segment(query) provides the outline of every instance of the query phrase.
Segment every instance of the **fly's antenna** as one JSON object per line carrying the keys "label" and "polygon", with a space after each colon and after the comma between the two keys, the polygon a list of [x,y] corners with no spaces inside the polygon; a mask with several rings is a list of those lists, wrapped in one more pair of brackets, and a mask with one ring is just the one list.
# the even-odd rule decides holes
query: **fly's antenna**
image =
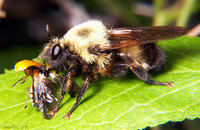
{"label": "fly's antenna", "polygon": [[46,31],[48,35],[49,38],[51,38],[51,36],[52,36],[50,31],[49,26],[50,25],[46,24]]}
{"label": "fly's antenna", "polygon": [[50,40],[50,41],[52,44],[53,46],[52,35],[50,31],[49,25],[47,23],[46,26],[46,31]]}

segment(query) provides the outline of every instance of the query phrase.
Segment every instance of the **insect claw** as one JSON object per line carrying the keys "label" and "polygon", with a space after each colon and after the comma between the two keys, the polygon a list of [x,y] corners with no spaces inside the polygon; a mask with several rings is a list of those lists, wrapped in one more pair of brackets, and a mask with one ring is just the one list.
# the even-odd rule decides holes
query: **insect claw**
{"label": "insect claw", "polygon": [[70,119],[71,118],[70,114],[68,114],[62,117],[65,119],[67,118]]}
{"label": "insect claw", "polygon": [[22,81],[21,84],[24,84],[25,82],[26,81]]}
{"label": "insect claw", "polygon": [[173,85],[173,81],[169,82],[168,81],[167,87],[171,88],[175,87]]}
{"label": "insect claw", "polygon": [[49,113],[53,116],[55,116],[56,113],[58,113],[54,110],[53,110]]}

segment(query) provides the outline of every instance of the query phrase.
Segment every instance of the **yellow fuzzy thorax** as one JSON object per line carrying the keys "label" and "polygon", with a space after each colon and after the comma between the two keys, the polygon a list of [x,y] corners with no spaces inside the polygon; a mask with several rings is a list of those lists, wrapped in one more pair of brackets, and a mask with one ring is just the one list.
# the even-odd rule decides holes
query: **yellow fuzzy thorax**
{"label": "yellow fuzzy thorax", "polygon": [[66,46],[68,46],[70,51],[73,52],[74,52],[80,56],[85,62],[89,64],[96,63],[100,69],[104,69],[107,64],[109,64],[110,60],[110,55],[103,53],[99,55],[92,54],[88,52],[88,48],[93,48],[96,46],[98,46],[100,48],[108,48],[110,45],[108,38],[109,36],[107,33],[106,28],[101,21],[96,20],[93,20],[86,22],[76,26],[70,29],[63,37],[64,38],[59,39],[61,44],[62,49],[63,48]]}

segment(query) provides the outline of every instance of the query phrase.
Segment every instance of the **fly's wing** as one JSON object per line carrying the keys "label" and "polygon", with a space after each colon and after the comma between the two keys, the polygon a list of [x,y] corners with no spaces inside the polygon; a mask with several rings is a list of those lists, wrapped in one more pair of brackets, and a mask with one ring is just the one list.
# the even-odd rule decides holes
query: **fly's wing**
{"label": "fly's wing", "polygon": [[37,91],[38,92],[36,92],[38,96],[37,97],[38,103],[37,101],[38,107],[41,113],[45,119],[51,119],[52,117],[49,113],[55,106],[57,102],[57,99],[55,95],[56,95],[54,90],[53,92],[51,88],[52,84],[51,80],[48,79],[48,77],[46,77],[43,73],[39,73],[37,79],[37,86],[35,86]]}
{"label": "fly's wing", "polygon": [[32,86],[30,88],[30,96],[31,102],[33,106],[34,107],[39,108],[38,103],[38,98],[39,100],[38,95],[38,88],[40,87],[38,87],[40,83],[39,84],[38,78],[38,74],[36,71],[32,77]]}
{"label": "fly's wing", "polygon": [[115,28],[107,31],[110,35],[111,47],[107,48],[102,49],[104,50],[109,50],[122,48],[134,46],[156,42],[158,41],[171,39],[176,38],[183,35],[187,32],[186,28],[182,27],[174,26],[155,26],[151,27],[144,27],[126,28]]}
{"label": "fly's wing", "polygon": [[50,119],[54,116],[48,113],[50,112],[46,112],[49,111],[49,110],[45,102],[43,101],[45,100],[39,100],[38,104],[39,108],[38,108],[40,111],[43,117],[43,118],[48,119]]}

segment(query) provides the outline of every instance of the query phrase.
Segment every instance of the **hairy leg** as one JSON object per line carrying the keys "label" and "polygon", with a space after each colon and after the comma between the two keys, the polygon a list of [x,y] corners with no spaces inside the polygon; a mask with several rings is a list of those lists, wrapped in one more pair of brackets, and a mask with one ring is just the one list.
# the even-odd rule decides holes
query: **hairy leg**
{"label": "hairy leg", "polygon": [[129,67],[131,70],[136,76],[137,77],[141,80],[149,84],[158,85],[163,85],[167,86],[171,88],[172,86],[172,82],[160,82],[154,81],[152,80],[150,75],[146,70],[141,67],[134,67],[134,66],[130,64]]}

